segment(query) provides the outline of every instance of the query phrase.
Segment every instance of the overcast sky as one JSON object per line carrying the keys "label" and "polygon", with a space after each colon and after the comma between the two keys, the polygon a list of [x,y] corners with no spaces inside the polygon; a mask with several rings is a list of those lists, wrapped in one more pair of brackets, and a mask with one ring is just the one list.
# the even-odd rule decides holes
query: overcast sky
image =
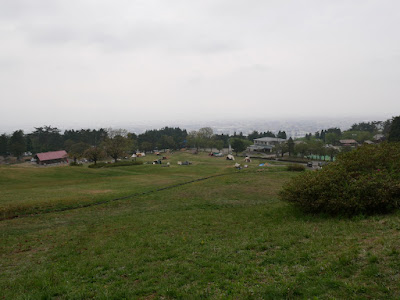
{"label": "overcast sky", "polygon": [[100,122],[104,124],[118,122],[186,120],[202,120],[246,118],[302,118],[314,114],[322,117],[363,116],[391,116],[400,114],[400,1],[336,0],[292,0],[242,0],[116,0],[112,1],[90,0],[0,0],[0,91],[1,111],[0,128],[6,126],[80,123],[89,127]]}

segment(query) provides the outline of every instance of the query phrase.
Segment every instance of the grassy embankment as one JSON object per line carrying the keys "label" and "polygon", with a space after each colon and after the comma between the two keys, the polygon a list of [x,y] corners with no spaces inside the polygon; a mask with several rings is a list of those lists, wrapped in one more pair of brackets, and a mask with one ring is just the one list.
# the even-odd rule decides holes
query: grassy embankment
{"label": "grassy embankment", "polygon": [[[7,299],[68,298],[197,298],[201,297],[228,298],[359,298],[400,298],[400,262],[399,258],[400,214],[364,218],[344,219],[304,215],[277,199],[277,192],[290,177],[298,175],[276,167],[256,168],[257,162],[253,162],[250,169],[237,172],[231,167],[232,163],[219,158],[174,154],[171,160],[174,164],[169,168],[149,165],[92,170],[74,167],[39,168],[0,167],[1,208],[10,214],[21,214],[56,209],[65,205],[75,206],[82,202],[94,202],[169,185],[219,173],[227,175],[133,198],[80,209],[33,215],[0,222],[1,241],[0,245],[0,295]],[[179,167],[174,163],[178,160],[193,160],[194,165]]]}

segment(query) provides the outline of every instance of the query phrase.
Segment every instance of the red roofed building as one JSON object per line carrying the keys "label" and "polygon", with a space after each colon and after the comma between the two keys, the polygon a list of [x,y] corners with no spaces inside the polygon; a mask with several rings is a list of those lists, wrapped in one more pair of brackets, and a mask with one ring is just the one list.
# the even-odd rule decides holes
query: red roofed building
{"label": "red roofed building", "polygon": [[37,164],[42,164],[40,165],[47,164],[51,164],[64,162],[62,163],[68,163],[68,155],[66,151],[64,150],[60,150],[62,151],[56,151],[41,153],[36,154],[35,157]]}

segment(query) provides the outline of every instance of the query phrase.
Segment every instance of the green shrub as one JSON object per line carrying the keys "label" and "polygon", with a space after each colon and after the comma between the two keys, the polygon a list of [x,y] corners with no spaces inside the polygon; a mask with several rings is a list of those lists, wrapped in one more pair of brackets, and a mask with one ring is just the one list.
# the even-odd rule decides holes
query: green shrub
{"label": "green shrub", "polygon": [[69,166],[82,166],[84,165],[75,162],[71,162],[70,161]]}
{"label": "green shrub", "polygon": [[379,213],[392,211],[400,206],[400,143],[384,143],[379,145],[365,145],[353,151],[339,155],[337,161],[328,165],[324,169],[313,172],[307,172],[291,180],[280,193],[280,199],[293,203],[305,211],[316,213],[341,214],[346,215]]}
{"label": "green shrub", "polygon": [[92,164],[87,167],[91,168],[107,168],[114,167],[125,166],[140,165],[144,163],[140,161],[119,161],[115,163],[105,163],[103,162],[95,164]]}
{"label": "green shrub", "polygon": [[110,164],[106,164],[105,167],[110,167],[127,166],[137,165],[141,165],[144,163],[141,161],[120,161]]}
{"label": "green shrub", "polygon": [[93,164],[92,164],[87,167],[92,168],[102,168],[107,165],[105,164],[107,163],[101,162],[99,163]]}
{"label": "green shrub", "polygon": [[299,171],[297,172],[305,171],[305,167],[304,165],[296,164],[290,164],[292,165],[288,165],[287,170],[290,171]]}

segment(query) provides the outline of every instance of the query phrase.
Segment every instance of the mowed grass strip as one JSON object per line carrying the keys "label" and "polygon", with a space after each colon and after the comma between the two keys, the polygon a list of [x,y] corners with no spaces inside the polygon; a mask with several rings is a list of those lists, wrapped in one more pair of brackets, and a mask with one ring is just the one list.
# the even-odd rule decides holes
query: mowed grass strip
{"label": "mowed grass strip", "polygon": [[260,173],[254,169],[199,182],[133,199],[77,210],[0,222],[2,236],[1,255],[0,291],[5,298],[21,299],[54,298],[60,299],[83,298],[175,299],[208,298],[217,299],[236,298],[291,299],[295,298],[342,299],[396,299],[400,297],[399,279],[400,214],[364,218],[344,219],[305,215],[278,200],[277,193],[282,185],[295,174],[274,169],[264,169]]}

